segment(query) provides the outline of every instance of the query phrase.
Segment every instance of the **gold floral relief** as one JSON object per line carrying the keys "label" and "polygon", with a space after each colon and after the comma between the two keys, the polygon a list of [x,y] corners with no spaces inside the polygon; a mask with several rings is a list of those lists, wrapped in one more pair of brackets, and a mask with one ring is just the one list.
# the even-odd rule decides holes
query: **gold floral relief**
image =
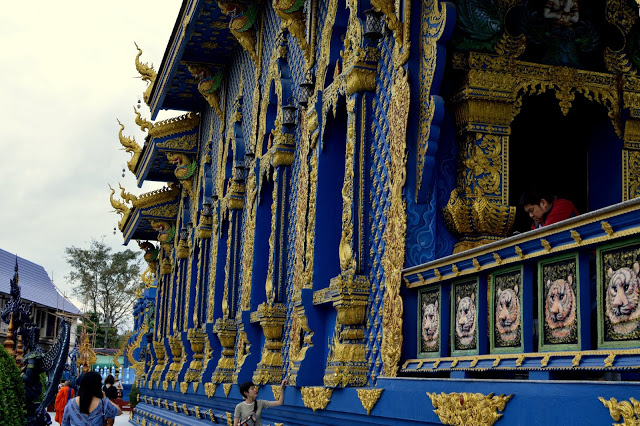
{"label": "gold floral relief", "polygon": [[244,245],[242,262],[243,268],[241,298],[240,302],[241,306],[241,310],[250,310],[251,283],[252,281],[252,264],[254,252],[254,245],[256,212],[257,206],[256,202],[257,194],[256,180],[257,178],[253,171],[247,178],[246,191],[246,201],[247,209],[246,216],[244,238],[243,236]]}
{"label": "gold floral relief", "polygon": [[358,389],[357,392],[359,398],[362,404],[363,408],[367,411],[367,415],[370,415],[371,411],[378,401],[384,389]]}
{"label": "gold floral relief", "polygon": [[354,225],[353,220],[354,182],[355,154],[356,128],[355,103],[355,97],[350,97],[347,101],[348,122],[347,129],[347,137],[345,149],[345,173],[342,191],[342,198],[343,202],[342,211],[342,233],[339,248],[339,256],[341,269],[343,273],[349,272],[354,273],[357,267],[356,261],[353,257],[353,229]]}
{"label": "gold floral relief", "polygon": [[491,426],[504,415],[497,411],[504,411],[506,407],[506,403],[511,399],[513,395],[502,395],[496,396],[492,393],[488,395],[484,395],[479,393],[452,393],[448,394],[442,393],[439,394],[427,392],[436,413],[443,424],[464,426],[468,425],[487,426]]}
{"label": "gold floral relief", "polygon": [[625,150],[623,152],[623,202],[640,196],[640,151],[632,150]]}
{"label": "gold floral relief", "polygon": [[329,388],[319,387],[301,387],[301,393],[303,401],[305,407],[310,408],[315,412],[319,409],[325,409],[329,403],[332,395],[333,390]]}
{"label": "gold floral relief", "polygon": [[391,102],[388,114],[390,125],[390,136],[388,142],[390,153],[389,188],[389,206],[386,212],[386,224],[383,237],[386,249],[382,262],[385,277],[382,316],[383,333],[381,353],[383,364],[383,372],[386,377],[396,377],[401,353],[402,341],[402,325],[403,303],[400,293],[401,281],[401,273],[404,262],[406,227],[406,203],[403,198],[402,190],[406,180],[406,133],[410,99],[410,91],[407,72],[402,68],[398,68],[391,91]]}
{"label": "gold floral relief", "polygon": [[338,0],[329,0],[329,2],[319,42],[320,44],[320,50],[318,60],[316,75],[316,91],[321,90],[325,87],[326,74],[328,69],[330,58],[331,38],[333,31],[333,25],[335,21],[338,4]]}
{"label": "gold floral relief", "polygon": [[606,400],[602,397],[598,397],[598,400],[608,409],[612,419],[617,422],[622,421],[621,423],[614,423],[614,426],[636,426],[640,424],[640,402],[633,398],[628,401],[622,401],[618,402],[616,398],[610,398],[610,400]]}

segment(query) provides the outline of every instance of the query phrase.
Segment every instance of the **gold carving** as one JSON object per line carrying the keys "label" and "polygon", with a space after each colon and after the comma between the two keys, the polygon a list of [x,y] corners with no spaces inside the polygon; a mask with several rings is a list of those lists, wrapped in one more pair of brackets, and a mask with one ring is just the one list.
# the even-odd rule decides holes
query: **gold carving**
{"label": "gold carving", "polygon": [[332,394],[333,390],[331,388],[317,387],[301,387],[301,393],[304,405],[308,408],[311,408],[314,412],[319,409],[325,409],[330,401]]}
{"label": "gold carving", "polygon": [[571,236],[577,244],[581,244],[582,240],[582,239],[579,233],[575,230],[571,230],[570,234]]}
{"label": "gold carving", "polygon": [[180,382],[180,389],[182,394],[186,394],[188,390],[189,384],[190,383],[184,382]]}
{"label": "gold carving", "polygon": [[[446,8],[437,0],[422,1],[422,7],[420,47],[420,86],[419,109],[419,130],[417,154],[416,198],[421,189],[427,153],[429,152],[429,142],[431,125],[435,112],[435,102],[431,92],[436,69],[437,51],[437,43],[444,31],[446,22]],[[408,45],[404,49],[408,51]]]}
{"label": "gold carving", "polygon": [[376,404],[382,393],[384,389],[358,389],[357,392],[359,398],[362,404],[363,408],[367,411],[367,415],[370,415],[371,411]]}
{"label": "gold carving", "polygon": [[406,227],[406,203],[403,197],[402,189],[406,180],[406,133],[409,105],[410,93],[407,73],[401,67],[397,72],[391,91],[391,104],[389,109],[390,131],[390,170],[389,182],[390,204],[386,213],[387,222],[383,237],[386,248],[382,263],[386,280],[382,315],[383,335],[381,349],[384,375],[390,377],[396,377],[401,353],[402,341],[402,324],[403,302],[400,295],[401,273],[404,264]]}
{"label": "gold carving", "polygon": [[[181,116],[171,118],[155,123],[152,129],[149,130],[149,135],[155,138],[161,138],[175,134],[189,131],[194,129],[200,124],[200,116],[192,111]],[[188,145],[184,147],[176,146],[167,146],[166,142],[157,145],[164,147],[171,147],[185,149],[193,149],[195,146]],[[196,143],[197,141],[197,133],[196,135]]]}
{"label": "gold carving", "polygon": [[[176,200],[180,196],[180,191],[178,187],[172,184],[171,184],[167,187],[166,187],[146,193],[142,194],[133,202],[133,206],[137,208],[144,208]],[[174,218],[177,213],[177,206],[175,212],[171,211],[167,211],[167,218]]]}
{"label": "gold carving", "polygon": [[613,365],[616,355],[615,353],[611,353],[607,358],[605,358],[604,362],[604,366],[607,368],[611,368]]}
{"label": "gold carving", "polygon": [[229,319],[219,318],[214,325],[214,330],[223,348],[221,355],[215,370],[211,378],[211,382],[215,383],[219,383],[232,380],[233,371],[234,371],[235,342],[237,331],[237,327],[234,320]]}
{"label": "gold carving", "polygon": [[133,107],[135,115],[136,115],[135,122],[140,128],[143,131],[148,131],[152,129],[153,127],[153,123],[147,120],[142,118],[140,112],[134,107]]}
{"label": "gold carving", "polygon": [[602,229],[606,232],[609,237],[613,236],[614,232],[612,226],[606,221],[601,221],[601,225]]}
{"label": "gold carving", "polygon": [[515,250],[516,254],[521,258],[519,259],[524,259],[524,254],[522,250],[519,246],[515,246]]}
{"label": "gold carving", "polygon": [[213,397],[215,393],[217,386],[218,385],[213,383],[207,382],[209,383],[205,383],[205,393],[209,399],[210,398]]}
{"label": "gold carving", "polygon": [[[640,196],[640,151],[623,149],[623,202]],[[640,140],[639,136],[637,140]],[[626,141],[626,134],[625,139]]]}
{"label": "gold carving", "polygon": [[286,306],[283,304],[273,304],[263,303],[257,309],[256,316],[263,330],[265,341],[260,361],[253,376],[253,382],[259,384],[276,383],[282,378],[283,370],[283,364],[282,351],[283,343],[282,339],[283,331],[283,327],[286,315]]}
{"label": "gold carving", "polygon": [[465,425],[491,426],[504,415],[497,411],[504,411],[507,403],[513,395],[504,395],[496,396],[492,393],[488,395],[484,395],[479,393],[452,393],[448,394],[442,393],[439,394],[427,392],[436,413],[443,424],[467,426]]}
{"label": "gold carving", "polygon": [[309,69],[313,64],[315,57],[315,51],[307,41],[305,33],[306,31],[306,25],[304,13],[304,2],[293,0],[273,0],[273,8],[278,16],[282,19],[283,24],[297,40],[306,60],[306,68]]}
{"label": "gold carving", "polygon": [[223,389],[226,397],[228,398],[232,385],[231,383],[224,383],[223,385]]}
{"label": "gold carving", "polygon": [[115,210],[115,212],[121,215],[121,219],[118,223],[118,228],[122,231],[125,223],[128,217],[129,217],[130,209],[125,203],[114,198],[115,190],[109,185],[111,192],[110,197],[110,201],[112,206]]}
{"label": "gold carving", "polygon": [[540,241],[540,242],[544,249],[548,252],[550,252],[552,248],[550,244],[547,239],[542,238]]}
{"label": "gold carving", "polygon": [[214,72],[214,70],[208,66],[199,64],[189,63],[187,67],[192,76],[198,80],[198,90],[208,103],[210,107],[212,107],[220,119],[224,118],[220,102],[220,90],[223,80],[223,75],[221,71]]}
{"label": "gold carving", "polygon": [[218,4],[222,12],[226,15],[232,15],[228,26],[233,36],[237,39],[240,44],[249,54],[257,68],[259,60],[256,50],[256,34],[255,23],[259,14],[258,4],[254,3],[250,3],[246,5],[238,2],[225,0],[218,0]]}
{"label": "gold carving", "polygon": [[134,137],[124,137],[122,132],[123,132],[125,126],[118,120],[117,120],[120,127],[119,134],[118,134],[121,145],[123,146],[125,151],[132,154],[131,158],[127,164],[129,170],[133,173],[135,173],[135,169],[141,155],[142,149],[136,142]]}
{"label": "gold carving", "polygon": [[150,66],[146,63],[140,63],[140,56],[142,55],[142,51],[134,41],[134,43],[138,52],[135,59],[135,64],[136,68],[140,75],[140,78],[147,83],[147,88],[143,94],[143,98],[146,104],[150,106],[150,95],[151,91],[156,79],[157,75],[152,65]]}
{"label": "gold carving", "polygon": [[272,385],[271,388],[274,398],[277,402],[280,398],[282,388],[280,385]]}
{"label": "gold carving", "polygon": [[617,422],[622,418],[623,422],[621,423],[614,423],[614,426],[636,426],[640,424],[640,402],[633,398],[628,401],[622,401],[618,402],[616,398],[611,398],[607,401],[602,397],[598,397],[598,399],[609,411],[612,419]]}
{"label": "gold carving", "polygon": [[576,354],[572,361],[572,367],[578,367],[580,363],[582,355],[578,353],[579,354]]}

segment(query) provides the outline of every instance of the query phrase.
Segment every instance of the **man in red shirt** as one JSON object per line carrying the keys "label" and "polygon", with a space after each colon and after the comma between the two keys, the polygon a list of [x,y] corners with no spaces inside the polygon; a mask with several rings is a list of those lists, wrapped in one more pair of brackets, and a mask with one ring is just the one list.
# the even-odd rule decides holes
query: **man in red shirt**
{"label": "man in red shirt", "polygon": [[535,229],[549,225],[570,218],[579,214],[576,208],[572,202],[562,198],[545,196],[535,192],[525,192],[520,199],[520,204],[525,210],[533,222],[530,229]]}

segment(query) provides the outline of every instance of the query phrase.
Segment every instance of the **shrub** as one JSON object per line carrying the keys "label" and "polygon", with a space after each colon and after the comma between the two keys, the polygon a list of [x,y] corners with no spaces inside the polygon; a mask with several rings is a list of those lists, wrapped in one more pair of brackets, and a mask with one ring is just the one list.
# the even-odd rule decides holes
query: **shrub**
{"label": "shrub", "polygon": [[0,419],[2,419],[2,425],[7,426],[23,426],[25,423],[26,412],[25,405],[25,393],[24,384],[19,370],[12,356],[0,345]]}
{"label": "shrub", "polygon": [[137,404],[139,400],[139,391],[136,385],[134,384],[131,389],[129,393],[129,407],[134,408]]}

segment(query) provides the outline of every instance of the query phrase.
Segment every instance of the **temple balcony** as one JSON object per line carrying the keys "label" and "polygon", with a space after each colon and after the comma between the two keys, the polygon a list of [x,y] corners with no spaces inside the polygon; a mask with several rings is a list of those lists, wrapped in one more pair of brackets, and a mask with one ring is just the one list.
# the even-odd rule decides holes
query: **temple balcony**
{"label": "temple balcony", "polygon": [[640,199],[633,199],[572,218],[546,227],[517,235],[403,270],[403,278],[411,301],[415,299],[416,307],[407,306],[407,313],[417,308],[418,321],[415,340],[405,347],[405,359],[401,371],[408,376],[438,373],[437,377],[444,377],[531,378],[572,378],[571,371],[580,371],[584,379],[586,370],[600,378],[604,372],[620,372],[624,375],[640,367],[640,285],[638,279],[640,256]]}

